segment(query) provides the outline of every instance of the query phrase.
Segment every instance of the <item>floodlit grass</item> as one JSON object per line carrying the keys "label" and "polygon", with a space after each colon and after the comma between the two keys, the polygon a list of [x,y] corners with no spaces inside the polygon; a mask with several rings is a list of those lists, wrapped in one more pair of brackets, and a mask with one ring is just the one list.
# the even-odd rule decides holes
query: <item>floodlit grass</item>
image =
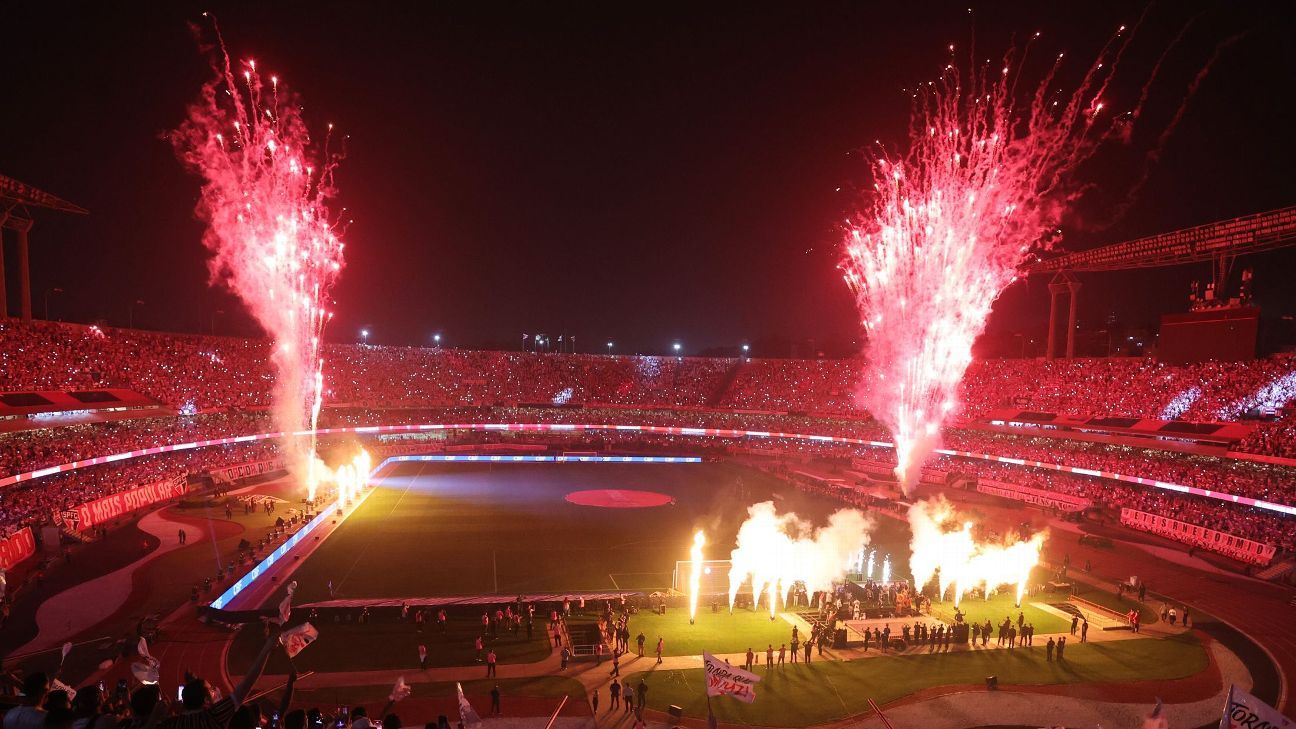
{"label": "floodlit grass", "polygon": [[[753,499],[761,500],[786,487],[771,477],[727,464],[571,464],[485,465],[408,463],[390,469],[367,502],[304,563],[295,577],[300,583],[298,603],[329,598],[327,584],[332,581],[338,597],[361,598],[499,594],[503,603],[520,593],[582,591],[652,590],[669,588],[676,560],[687,559],[693,529],[706,522],[718,543],[731,541],[746,512],[732,506],[732,495],[740,482]],[[593,488],[641,489],[669,494],[676,500],[672,505],[646,509],[606,509],[569,504],[563,497],[571,491]],[[718,515],[717,501],[730,507]],[[826,502],[817,511],[827,512]]]}
{"label": "floodlit grass", "polygon": [[[983,685],[985,676],[997,674],[1001,687],[1089,682],[1124,682],[1141,680],[1186,678],[1204,670],[1209,665],[1202,645],[1189,633],[1166,639],[1143,639],[1068,645],[1065,663],[1046,662],[1044,648],[957,652],[945,654],[862,659],[848,662],[828,661],[783,666],[772,671],[761,668],[756,671],[765,678],[756,687],[756,701],[749,705],[720,697],[711,703],[720,722],[774,726],[804,726],[834,721],[868,711],[867,699],[883,704],[932,686]],[[649,687],[649,707],[663,711],[672,704],[683,707],[687,716],[705,718],[707,711],[702,669],[628,673],[626,681],[634,685],[644,676]]]}
{"label": "floodlit grass", "polygon": [[1141,625],[1146,626],[1160,621],[1156,607],[1161,601],[1149,599],[1148,603],[1139,603],[1136,598],[1122,597],[1099,588],[1091,587],[1080,581],[1076,596],[1124,614],[1134,607],[1139,610]]}
{"label": "floodlit grass", "polygon": [[[1015,594],[1002,593],[987,600],[965,597],[961,602],[959,607],[968,622],[984,625],[985,621],[989,620],[996,631],[1006,616],[1016,625],[1018,613],[1024,614],[1025,621],[1035,626],[1037,634],[1069,632],[1070,621],[1039,608],[1035,604],[1050,601],[1047,595],[1042,595],[1035,598],[1024,598],[1021,609],[1014,607]],[[952,600],[941,603],[932,603],[932,615],[948,622],[953,622],[955,609]],[[1065,597],[1059,595],[1056,602],[1065,602]]]}
{"label": "floodlit grass", "polygon": [[700,655],[704,650],[719,654],[745,652],[749,647],[762,654],[770,643],[777,649],[781,643],[790,643],[792,626],[780,616],[771,622],[767,611],[753,612],[749,610],[737,610],[731,616],[725,607],[718,613],[712,614],[709,605],[700,606],[696,624],[689,626],[687,609],[671,609],[664,616],[642,611],[631,618],[629,626],[631,634],[631,651],[636,650],[635,638],[641,631],[645,636],[645,656],[654,656],[658,635],[665,639],[663,656]]}

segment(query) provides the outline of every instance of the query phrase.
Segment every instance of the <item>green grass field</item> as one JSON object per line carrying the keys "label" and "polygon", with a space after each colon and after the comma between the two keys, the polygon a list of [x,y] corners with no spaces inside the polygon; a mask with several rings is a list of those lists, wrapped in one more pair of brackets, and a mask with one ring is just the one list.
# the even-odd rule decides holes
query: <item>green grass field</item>
{"label": "green grass field", "polygon": [[[395,598],[425,596],[500,594],[504,600],[523,592],[648,591],[670,587],[677,560],[686,560],[693,531],[705,527],[710,543],[730,546],[750,504],[775,497],[779,507],[819,521],[841,505],[791,489],[769,475],[727,463],[679,464],[438,464],[410,462],[385,470],[377,490],[297,571],[297,605],[330,598],[327,585],[332,580],[336,598]],[[609,509],[574,505],[563,500],[570,491],[599,488],[643,489],[667,494],[675,500],[671,505],[645,509]],[[903,531],[888,524],[874,538],[881,548],[898,555],[906,553]],[[730,547],[717,547],[711,558],[727,558]]]}
{"label": "green grass field", "polygon": [[[746,510],[732,507],[737,489],[744,489],[755,500],[767,499],[782,486],[776,480],[753,471],[724,464],[447,464],[403,463],[385,472],[379,486],[362,507],[306,561],[297,573],[299,603],[328,598],[327,584],[332,579],[337,597],[352,598],[500,594],[506,599],[522,592],[647,590],[669,588],[676,560],[687,559],[692,532],[703,524],[719,543],[731,541]],[[570,504],[563,499],[570,491],[601,488],[641,489],[669,494],[676,503],[651,509],[606,509]],[[827,506],[809,499],[802,503],[823,513]]]}
{"label": "green grass field", "polygon": [[[1063,595],[1052,601],[1046,594],[1034,598],[1024,598],[1020,609],[1014,606],[1015,594],[1000,593],[987,600],[965,597],[958,606],[969,623],[984,624],[987,618],[996,629],[1008,616],[1015,626],[1019,613],[1023,615],[1026,622],[1035,626],[1037,634],[1069,632],[1070,621],[1038,607],[1036,603],[1065,602]],[[955,608],[951,599],[943,603],[932,602],[932,616],[948,622],[953,622]]]}
{"label": "green grass field", "polygon": [[[1108,682],[1185,678],[1206,669],[1208,661],[1204,649],[1190,633],[1171,638],[1129,640],[1068,646],[1065,663],[1046,662],[1043,647],[1010,651],[982,651],[837,661],[819,661],[756,671],[765,678],[757,685],[755,703],[748,705],[724,697],[711,700],[717,718],[724,723],[771,726],[804,726],[834,721],[869,711],[868,698],[882,705],[925,688],[937,686],[983,685],[986,675],[998,675],[1001,688],[1017,684],[1041,685],[1103,681]],[[649,686],[648,706],[663,711],[673,704],[683,707],[687,717],[705,718],[707,711],[702,669],[636,672],[627,675],[626,682],[636,685],[642,677]]]}
{"label": "green grass field", "polygon": [[730,616],[726,608],[717,614],[712,614],[707,607],[700,607],[696,623],[690,626],[686,609],[668,610],[664,616],[642,611],[630,619],[631,649],[635,650],[635,638],[641,631],[645,636],[645,655],[654,655],[658,635],[664,639],[664,656],[700,655],[704,650],[719,654],[745,652],[749,647],[762,652],[770,643],[777,649],[780,644],[789,642],[792,626],[781,617],[771,622],[767,613],[740,609]]}

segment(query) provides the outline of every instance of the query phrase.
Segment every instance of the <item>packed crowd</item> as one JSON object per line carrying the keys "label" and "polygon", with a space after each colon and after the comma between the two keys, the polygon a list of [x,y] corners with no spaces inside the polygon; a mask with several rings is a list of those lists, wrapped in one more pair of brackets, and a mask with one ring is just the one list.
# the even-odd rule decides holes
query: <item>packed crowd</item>
{"label": "packed crowd", "polygon": [[[338,344],[327,347],[325,426],[434,421],[608,422],[827,434],[888,441],[888,433],[854,406],[862,364],[857,360],[756,360],[483,352]],[[262,340],[168,334],[0,319],[0,390],[122,387],[144,393],[171,407],[199,410],[197,415],[56,427],[0,435],[0,477],[85,458],[166,444],[272,430],[266,411],[274,379]],[[1296,390],[1291,359],[1271,359],[1247,363],[1170,366],[1146,359],[1008,360],[975,362],[963,384],[964,416],[977,417],[1006,406],[1061,412],[1195,420],[1234,420],[1261,409],[1283,416],[1258,430],[1242,447],[1274,455],[1296,455],[1296,413],[1285,405]],[[1057,439],[999,435],[955,427],[945,434],[948,447],[1123,473],[1283,503],[1296,503],[1296,471],[1284,466]],[[1245,536],[1293,546],[1279,518],[1230,505],[1080,476],[964,459],[943,458],[936,467],[1084,495],[1096,503],[1146,506]],[[60,509],[193,469],[234,462],[251,448],[228,448],[153,457],[51,477],[0,492],[0,532],[42,521]],[[799,456],[849,455],[863,451],[829,444],[769,439],[761,441],[714,441],[712,447],[735,449],[771,446]],[[661,436],[654,442],[698,450],[698,439]],[[634,436],[599,434],[598,444],[618,444]]]}
{"label": "packed crowd", "polygon": [[278,446],[270,442],[255,442],[147,456],[128,461],[94,466],[24,482],[0,489],[0,535],[6,535],[26,526],[36,527],[54,522],[62,512],[97,499],[144,485],[220,467],[254,461],[272,457],[278,452]]}
{"label": "packed crowd", "polygon": [[[379,407],[526,404],[597,404],[646,407],[691,407],[864,416],[855,403],[865,365],[859,360],[787,360],[551,354],[332,344],[325,351],[327,401]],[[1197,422],[1232,421],[1257,412],[1280,414],[1296,394],[1296,360],[1277,357],[1249,362],[1171,365],[1144,358],[976,361],[961,385],[962,416],[976,419],[1004,407],[1099,416],[1180,419]],[[168,334],[54,323],[0,320],[0,391],[118,387],[135,390],[177,408],[190,405],[198,409],[268,406],[274,378],[264,340]],[[1256,438],[1259,448],[1293,448],[1281,437]]]}
{"label": "packed crowd", "polygon": [[[1296,503],[1296,475],[1288,467],[1201,456],[1171,456],[1159,451],[1104,444],[954,429],[946,434],[948,447],[1133,474],[1286,503]],[[872,421],[763,414],[668,410],[464,407],[444,409],[375,410],[368,408],[341,408],[325,412],[324,427],[432,422],[625,423],[842,435],[865,439],[890,440],[882,426]],[[935,469],[1039,487],[1088,498],[1092,503],[1139,508],[1192,516],[1183,520],[1291,549],[1296,546],[1281,518],[1266,511],[1091,477],[980,460],[944,456],[932,463]],[[216,448],[148,458],[53,476],[0,491],[0,529],[40,523],[60,509],[166,477],[257,458],[249,454],[252,443],[236,448]],[[271,427],[266,413],[216,413],[187,418],[128,421],[116,424],[106,445],[94,439],[95,426],[51,429],[7,436],[28,453],[61,453],[63,432],[70,429],[92,456],[113,453],[127,448],[260,432]],[[884,463],[894,457],[890,450],[774,437],[755,439],[699,438],[681,435],[644,436],[632,431],[548,433],[543,440],[579,449],[648,448],[701,453],[777,452],[800,458],[864,456]],[[381,445],[445,443],[443,432],[383,435]],[[492,431],[455,434],[455,443],[506,442],[510,436]],[[167,421],[179,428],[168,438]],[[52,457],[41,466],[63,461]],[[514,436],[535,439],[533,433]]]}

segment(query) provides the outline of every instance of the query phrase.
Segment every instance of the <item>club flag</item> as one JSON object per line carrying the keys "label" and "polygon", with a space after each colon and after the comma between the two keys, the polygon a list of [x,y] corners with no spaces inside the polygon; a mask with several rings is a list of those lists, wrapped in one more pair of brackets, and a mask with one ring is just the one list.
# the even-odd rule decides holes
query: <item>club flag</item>
{"label": "club flag", "polygon": [[278,638],[289,657],[294,657],[318,638],[319,632],[308,622],[283,631]]}
{"label": "club flag", "polygon": [[1223,715],[1219,729],[1292,729],[1296,724],[1276,710],[1240,688],[1232,686],[1227,697]]}
{"label": "club flag", "polygon": [[461,724],[467,729],[480,729],[482,723],[480,718],[463,693],[461,684],[456,681],[456,688]]}
{"label": "club flag", "polygon": [[66,692],[69,702],[75,699],[77,692],[69,685],[56,678],[51,683],[51,690],[61,690]]}
{"label": "club flag", "polygon": [[143,684],[156,684],[159,679],[159,674],[157,662],[152,662],[138,661],[131,664],[132,675]]}
{"label": "club flag", "polygon": [[402,675],[397,680],[389,697],[389,701],[398,702],[406,698],[410,695],[412,690],[410,686],[406,684]]}
{"label": "club flag", "polygon": [[717,696],[728,695],[746,703],[755,702],[754,685],[761,681],[761,676],[735,667],[705,651],[703,652],[708,696]]}

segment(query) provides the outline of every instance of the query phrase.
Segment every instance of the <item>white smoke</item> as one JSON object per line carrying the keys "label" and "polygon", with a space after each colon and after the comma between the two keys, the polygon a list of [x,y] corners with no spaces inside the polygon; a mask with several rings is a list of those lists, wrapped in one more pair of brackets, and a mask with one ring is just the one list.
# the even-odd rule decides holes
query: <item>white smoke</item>
{"label": "white smoke", "polygon": [[741,525],[731,559],[729,602],[731,609],[741,585],[750,578],[754,603],[764,591],[770,596],[770,614],[775,612],[775,597],[781,595],[785,602],[795,582],[802,581],[810,591],[831,589],[833,581],[841,578],[856,559],[859,550],[869,544],[873,520],[857,509],[843,509],[833,513],[825,526],[817,527],[792,512],[779,515],[773,502],[767,501],[749,506],[749,518]]}

